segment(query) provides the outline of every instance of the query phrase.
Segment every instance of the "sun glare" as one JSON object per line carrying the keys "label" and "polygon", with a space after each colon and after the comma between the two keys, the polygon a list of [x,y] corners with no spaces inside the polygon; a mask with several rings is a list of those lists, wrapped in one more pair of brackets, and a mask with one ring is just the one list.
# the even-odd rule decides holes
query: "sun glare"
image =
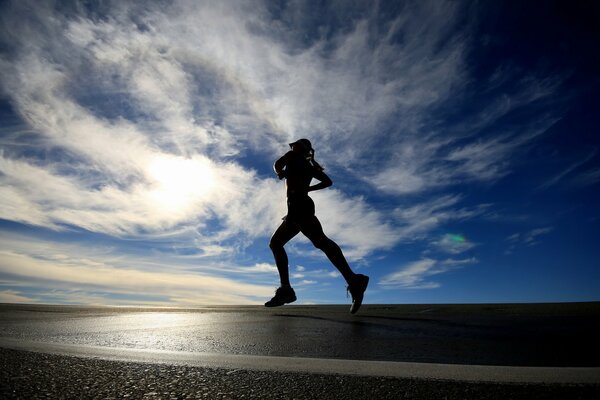
{"label": "sun glare", "polygon": [[193,158],[189,159],[171,156],[159,156],[148,165],[148,174],[153,181],[153,188],[150,193],[151,199],[160,210],[168,212],[183,212],[204,198],[214,187],[214,171],[209,160],[204,158]]}

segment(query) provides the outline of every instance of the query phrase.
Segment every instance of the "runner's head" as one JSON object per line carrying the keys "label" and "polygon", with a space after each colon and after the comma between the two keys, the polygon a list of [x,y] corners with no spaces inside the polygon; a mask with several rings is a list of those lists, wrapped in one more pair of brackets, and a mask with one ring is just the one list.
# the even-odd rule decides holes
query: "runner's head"
{"label": "runner's head", "polygon": [[307,160],[311,163],[312,166],[322,172],[324,169],[314,158],[315,151],[313,150],[311,142],[307,139],[303,138],[298,140],[295,142],[289,144],[292,150],[293,151],[301,154],[305,156]]}
{"label": "runner's head", "polygon": [[289,145],[293,151],[302,153],[303,154],[310,153],[314,153],[314,151],[312,148],[311,142],[307,139],[303,138],[289,144]]}

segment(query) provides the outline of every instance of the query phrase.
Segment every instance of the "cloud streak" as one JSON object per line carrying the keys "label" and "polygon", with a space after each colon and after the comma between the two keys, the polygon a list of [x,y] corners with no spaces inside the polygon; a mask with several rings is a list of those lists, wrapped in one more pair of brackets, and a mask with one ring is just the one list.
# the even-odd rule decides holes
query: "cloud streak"
{"label": "cloud streak", "polygon": [[506,240],[510,245],[505,254],[512,254],[517,248],[522,247],[531,247],[537,245],[541,243],[541,237],[550,233],[555,229],[552,227],[541,227],[532,229],[526,232],[518,232],[513,234],[506,238]]}
{"label": "cloud streak", "polygon": [[[145,257],[141,255],[126,256],[99,249],[86,250],[78,245],[62,245],[56,242],[40,241],[31,241],[27,247],[15,237],[7,237],[4,245],[15,250],[0,250],[0,274],[9,285],[17,288],[23,284],[32,287],[45,288],[49,287],[66,293],[74,287],[78,288],[79,295],[90,296],[94,293],[100,292],[109,295],[125,295],[134,296],[133,305],[136,297],[159,298],[163,300],[145,301],[145,304],[153,304],[162,305],[170,303],[174,305],[211,304],[217,303],[230,304],[257,303],[257,298],[265,297],[272,294],[272,287],[260,284],[243,282],[235,279],[217,276],[214,271],[218,269],[219,265],[182,263],[173,257]],[[273,272],[274,267],[267,264],[259,264],[248,267],[229,268],[238,278],[245,273],[264,273]],[[17,296],[19,292],[9,289],[6,293]],[[52,298],[51,294],[45,294],[45,298]]]}
{"label": "cloud streak", "polygon": [[401,268],[395,272],[383,277],[378,283],[383,289],[434,289],[439,288],[442,284],[430,280],[430,277],[442,274],[477,262],[474,258],[459,260],[448,259],[442,262],[429,258],[425,258],[418,261],[412,262]]}
{"label": "cloud streak", "polygon": [[[587,156],[582,159],[575,162],[570,165],[565,169],[553,177],[542,184],[536,189],[540,190],[545,190],[559,183],[563,178],[579,168],[594,158],[597,153],[597,148],[594,148]],[[575,182],[583,183],[590,182],[594,182],[594,173],[587,173],[587,176],[585,173],[576,178],[575,177]]]}

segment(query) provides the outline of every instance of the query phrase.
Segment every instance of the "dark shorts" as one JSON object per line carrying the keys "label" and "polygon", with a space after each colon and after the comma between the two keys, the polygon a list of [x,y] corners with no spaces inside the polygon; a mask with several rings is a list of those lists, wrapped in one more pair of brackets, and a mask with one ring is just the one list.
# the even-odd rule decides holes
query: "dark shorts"
{"label": "dark shorts", "polygon": [[315,213],[315,206],[313,200],[307,195],[302,196],[296,196],[288,197],[287,202],[288,209],[288,213],[284,219],[285,221],[294,223],[301,224],[310,220],[314,217]]}

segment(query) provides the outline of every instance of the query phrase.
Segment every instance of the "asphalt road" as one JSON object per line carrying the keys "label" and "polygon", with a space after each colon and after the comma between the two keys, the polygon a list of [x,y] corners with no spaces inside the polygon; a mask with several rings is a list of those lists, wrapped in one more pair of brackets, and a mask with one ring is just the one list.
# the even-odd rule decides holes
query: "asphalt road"
{"label": "asphalt road", "polygon": [[287,306],[275,309],[259,307],[211,307],[188,309],[159,309],[0,305],[0,398],[329,398],[475,398],[599,398],[600,378],[600,303],[573,303],[569,304],[499,305],[395,305],[367,306],[354,316],[348,314],[347,306]]}
{"label": "asphalt road", "polygon": [[433,399],[488,400],[585,399],[590,400],[600,398],[600,385],[534,384],[508,384],[378,377],[347,376],[331,374],[289,373],[283,372],[212,368],[164,364],[107,361],[102,359],[61,356],[50,354],[0,349],[0,399],[141,399],[145,400],[162,399],[252,399],[269,400],[304,399],[311,400],[394,399]]}
{"label": "asphalt road", "polygon": [[367,360],[479,365],[572,367],[600,367],[600,303],[572,303],[566,304],[523,305],[415,305],[365,306],[358,315],[349,315],[346,306],[286,306],[274,309],[253,306],[241,307],[212,307],[192,309],[147,309],[1,305],[0,310],[0,338],[17,338],[21,340],[94,346],[191,352],[336,359]]}

